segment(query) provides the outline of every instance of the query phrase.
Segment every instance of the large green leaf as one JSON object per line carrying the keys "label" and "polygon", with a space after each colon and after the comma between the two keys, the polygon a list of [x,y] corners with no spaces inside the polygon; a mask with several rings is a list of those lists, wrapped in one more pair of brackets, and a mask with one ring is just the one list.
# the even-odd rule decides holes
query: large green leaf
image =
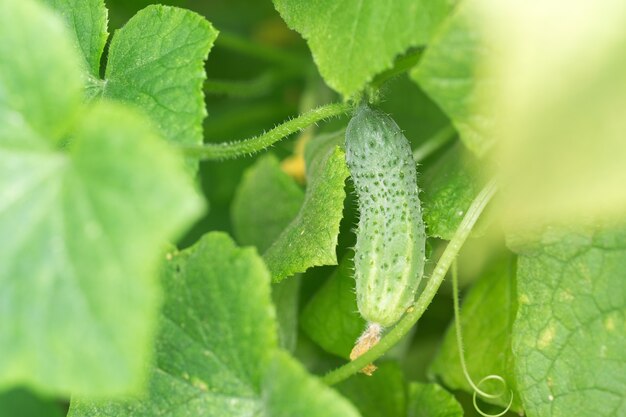
{"label": "large green leaf", "polygon": [[265,252],[263,256],[271,272],[274,281],[278,282],[291,275],[302,272],[313,266],[337,264],[336,254],[337,238],[343,211],[343,202],[345,198],[344,184],[348,174],[344,152],[336,144],[341,135],[334,134],[314,139],[308,148],[315,149],[314,155],[307,157],[307,188],[304,202],[297,216]]}
{"label": "large green leaf", "polygon": [[[114,34],[108,52],[105,79],[100,79],[100,63],[107,38],[107,10],[102,0],[44,0],[64,16],[66,24],[72,31],[86,61],[90,76],[86,87],[88,97],[107,97],[122,101],[136,106],[149,115],[164,137],[172,143],[191,145],[203,143],[202,123],[207,114],[204,101],[203,84],[206,78],[204,63],[218,33],[206,19],[191,11],[168,6],[154,5],[146,7],[130,19],[125,26]],[[191,172],[197,170],[197,161],[189,159],[187,163]]]}
{"label": "large green leaf", "polygon": [[493,123],[493,116],[488,108],[488,100],[493,87],[493,80],[489,75],[483,72],[481,66],[485,58],[490,52],[481,30],[481,23],[473,0],[469,0],[460,5],[441,27],[429,45],[419,63],[411,73],[411,76],[421,87],[443,110],[451,120],[465,145],[478,156],[482,156],[493,144],[493,138],[490,130]]}
{"label": "large green leaf", "polygon": [[318,290],[302,311],[300,319],[302,328],[308,336],[326,351],[348,359],[351,351],[357,339],[366,327],[366,322],[358,312],[355,293],[354,264],[351,258],[346,256],[324,285]]}
{"label": "large green leaf", "polygon": [[407,417],[462,417],[464,414],[463,409],[452,394],[436,384],[411,383],[409,387],[409,393]]}
{"label": "large green leaf", "polygon": [[229,237],[221,233],[213,233],[206,236],[190,249],[169,255],[170,260],[164,271],[163,280],[167,293],[156,350],[156,360],[152,367],[149,392],[145,396],[119,401],[93,401],[76,399],[71,402],[70,417],[127,416],[137,417],[161,415],[178,416],[236,416],[249,415],[273,417],[288,416],[316,417],[327,416],[350,417],[358,415],[347,401],[312,377],[288,355],[277,350],[275,314],[270,301],[270,275],[254,249],[238,249]]}
{"label": "large green leaf", "polygon": [[[520,399],[516,391],[513,355],[511,349],[511,334],[517,308],[515,282],[515,261],[511,255],[498,260],[485,271],[464,298],[461,310],[461,326],[465,348],[464,354],[469,374],[476,384],[487,375],[498,375],[506,381],[507,387],[488,382],[480,386],[482,390],[492,393],[502,392],[503,396],[489,401],[505,407],[510,401],[509,390],[513,391],[514,395],[512,410],[522,411]],[[462,372],[454,325],[450,325],[442,345],[431,367],[430,371],[439,377],[447,387],[457,390],[463,390],[469,393],[474,393]]]}
{"label": "large green leaf", "polygon": [[[21,383],[47,392],[104,395],[138,389],[143,375],[142,362],[150,350],[159,295],[153,272],[164,243],[175,236],[199,214],[201,203],[183,170],[182,163],[148,126],[148,121],[125,107],[109,104],[81,107],[80,61],[61,20],[31,0],[7,0],[0,4],[0,237],[0,382],[0,386]],[[43,32],[47,37],[46,45],[39,41]]]}
{"label": "large green leaf", "polygon": [[108,35],[107,29],[108,13],[103,0],[43,0],[57,11],[62,14],[65,20],[66,24],[75,35],[78,47],[82,53],[85,60],[88,71],[93,78],[99,79],[100,73],[100,63],[102,55]]}
{"label": "large green leaf", "polygon": [[[120,100],[137,106],[149,114],[166,139],[174,143],[191,145],[203,143],[202,123],[206,115],[203,92],[203,84],[205,79],[204,62],[218,33],[206,19],[190,11],[166,6],[155,5],[146,8],[139,12],[121,29],[115,33],[110,46],[104,86],[104,96]],[[189,161],[190,168],[196,166],[197,162]]]}
{"label": "large green leaf", "polygon": [[351,96],[360,91],[378,73],[391,67],[396,56],[412,46],[421,45],[427,42],[433,32],[448,13],[453,2],[446,0],[351,0],[340,2],[329,0],[274,0],[275,7],[289,26],[299,32],[307,40],[315,61],[323,77],[330,86],[345,96]]}
{"label": "large green leaf", "polygon": [[612,225],[607,227],[546,227],[541,234],[530,237],[511,237],[509,243],[519,254],[517,277],[519,310],[513,329],[513,348],[518,386],[527,416],[622,416],[626,414],[626,348],[626,233],[626,228]]}

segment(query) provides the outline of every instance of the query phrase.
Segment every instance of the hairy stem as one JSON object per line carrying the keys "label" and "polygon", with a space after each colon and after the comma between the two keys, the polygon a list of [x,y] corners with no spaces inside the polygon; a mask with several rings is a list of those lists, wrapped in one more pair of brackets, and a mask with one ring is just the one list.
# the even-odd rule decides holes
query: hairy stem
{"label": "hairy stem", "polygon": [[436,294],[449,269],[472,230],[479,217],[497,189],[497,181],[493,178],[475,198],[458,228],[440,258],[425,288],[415,303],[393,329],[381,339],[378,344],[356,359],[326,374],[322,379],[327,385],[332,385],[346,379],[367,365],[383,355],[405,336],[422,315]]}
{"label": "hairy stem", "polygon": [[353,105],[349,103],[333,103],[312,110],[279,125],[264,134],[240,141],[216,144],[210,143],[202,145],[182,146],[181,148],[186,156],[193,157],[203,160],[216,160],[234,158],[245,155],[249,155],[265,149],[284,138],[309,126],[320,121],[347,113],[352,109]]}

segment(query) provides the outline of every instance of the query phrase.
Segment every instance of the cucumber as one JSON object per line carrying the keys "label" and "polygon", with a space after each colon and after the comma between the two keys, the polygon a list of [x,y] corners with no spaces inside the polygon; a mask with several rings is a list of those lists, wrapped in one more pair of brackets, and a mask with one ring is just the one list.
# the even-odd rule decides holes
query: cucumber
{"label": "cucumber", "polygon": [[416,165],[413,159],[410,144],[394,120],[385,114],[366,106],[361,106],[348,124],[346,132],[346,159],[358,198],[359,218],[355,251],[355,272],[357,303],[360,315],[371,324],[387,327],[395,324],[412,304],[423,273],[425,258],[425,243],[426,237],[418,193]]}

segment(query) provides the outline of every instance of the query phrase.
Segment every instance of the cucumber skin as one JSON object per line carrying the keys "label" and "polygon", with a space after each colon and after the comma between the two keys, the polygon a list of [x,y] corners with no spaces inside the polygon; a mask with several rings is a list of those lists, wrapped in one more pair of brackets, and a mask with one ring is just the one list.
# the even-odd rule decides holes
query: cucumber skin
{"label": "cucumber skin", "polygon": [[410,144],[396,123],[388,115],[365,106],[361,106],[348,124],[346,132],[346,160],[353,180],[359,203],[359,219],[355,249],[355,276],[358,309],[363,318],[370,322],[379,324],[385,327],[395,324],[412,304],[423,273],[425,258],[425,244],[426,236],[418,193],[416,165],[413,159]]}

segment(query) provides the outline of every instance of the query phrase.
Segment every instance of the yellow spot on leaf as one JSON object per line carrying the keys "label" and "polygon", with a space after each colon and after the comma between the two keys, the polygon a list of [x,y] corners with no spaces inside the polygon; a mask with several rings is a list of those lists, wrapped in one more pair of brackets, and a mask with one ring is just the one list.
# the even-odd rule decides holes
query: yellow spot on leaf
{"label": "yellow spot on leaf", "polygon": [[550,324],[541,332],[537,341],[537,348],[542,350],[548,348],[551,344],[555,336],[556,330],[553,324]]}

